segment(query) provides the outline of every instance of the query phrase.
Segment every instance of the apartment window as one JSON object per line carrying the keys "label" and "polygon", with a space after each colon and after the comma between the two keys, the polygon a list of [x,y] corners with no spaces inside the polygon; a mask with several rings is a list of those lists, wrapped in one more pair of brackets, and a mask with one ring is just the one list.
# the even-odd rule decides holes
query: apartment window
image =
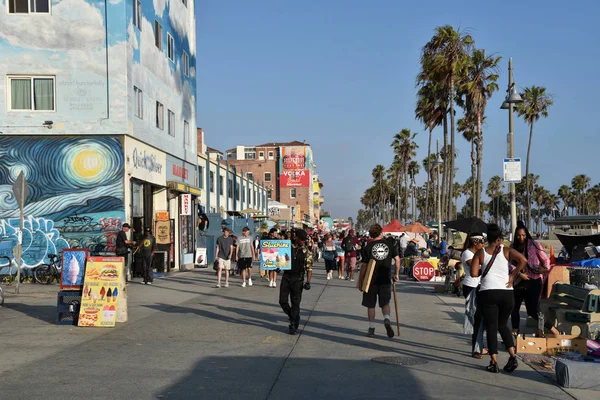
{"label": "apartment window", "polygon": [[211,193],[213,193],[215,192],[214,188],[215,178],[215,173],[212,171],[210,171],[209,176],[209,189]]}
{"label": "apartment window", "polygon": [[219,178],[219,195],[223,195],[224,191],[223,187],[224,185],[224,180],[222,175],[220,175]]}
{"label": "apartment window", "polygon": [[251,191],[249,187],[247,190],[247,198],[249,204],[251,200]]}
{"label": "apartment window", "polygon": [[143,94],[142,90],[141,90],[135,86],[134,87],[134,92],[135,112],[135,116],[140,117],[138,118],[143,118]]}
{"label": "apartment window", "polygon": [[164,130],[164,108],[163,104],[157,101],[156,104],[156,127],[162,130]]}
{"label": "apartment window", "polygon": [[160,24],[156,19],[155,22],[154,32],[155,40],[155,44],[158,49],[163,50],[162,28]]}
{"label": "apartment window", "polygon": [[264,175],[264,182],[271,182],[271,173],[269,172],[265,172]]}
{"label": "apartment window", "polygon": [[228,196],[229,198],[233,198],[233,184],[232,179],[228,179],[228,188],[227,193],[228,191]]}
{"label": "apartment window", "polygon": [[268,159],[270,160],[274,160],[274,153],[273,151],[269,151],[268,154]]}
{"label": "apartment window", "polygon": [[246,178],[249,180],[252,180],[253,182],[254,178],[253,173],[251,172],[247,172],[246,174]]}
{"label": "apartment window", "polygon": [[141,0],[133,0],[133,25],[136,26],[141,32],[142,13],[142,9]]}
{"label": "apartment window", "polygon": [[253,204],[256,205],[257,203],[257,194],[255,189],[253,192]]}
{"label": "apartment window", "polygon": [[175,135],[175,117],[174,113],[170,110],[168,110],[168,134],[174,137]]}
{"label": "apartment window", "polygon": [[[246,201],[245,198],[246,200],[246,193],[247,192],[243,191],[241,193],[241,201],[242,203]],[[236,188],[236,193],[237,195],[238,191]],[[239,199],[239,194],[238,197]]]}
{"label": "apartment window", "polygon": [[239,185],[236,185],[235,190],[235,199],[238,200],[240,199]]}
{"label": "apartment window", "polygon": [[[272,198],[272,189],[267,189],[267,196],[268,198]],[[259,198],[261,197],[263,196],[259,196]]]}
{"label": "apartment window", "polygon": [[296,188],[292,188],[291,190],[290,188],[290,197],[291,199],[295,199],[296,197],[296,190],[297,190]]}
{"label": "apartment window", "polygon": [[167,52],[168,58],[172,61],[174,61],[174,40],[172,36],[168,33],[167,34]]}
{"label": "apartment window", "polygon": [[259,159],[264,160],[264,151],[260,151],[259,154]]}
{"label": "apartment window", "polygon": [[10,111],[55,111],[55,78],[48,76],[18,76],[18,77],[8,77],[8,89],[10,100]]}
{"label": "apartment window", "polygon": [[189,57],[187,53],[188,52],[183,51],[182,60],[182,66],[183,72],[185,76],[189,76]]}
{"label": "apartment window", "polygon": [[50,0],[8,0],[9,8],[9,13],[50,13]]}
{"label": "apartment window", "polygon": [[186,121],[184,121],[184,143],[185,145],[189,145],[190,143],[190,138],[189,123]]}
{"label": "apartment window", "polygon": [[245,148],[244,157],[247,160],[252,160],[256,159],[256,153],[255,148]]}
{"label": "apartment window", "polygon": [[198,166],[199,185],[199,188],[202,189],[204,188],[204,169],[202,166]]}

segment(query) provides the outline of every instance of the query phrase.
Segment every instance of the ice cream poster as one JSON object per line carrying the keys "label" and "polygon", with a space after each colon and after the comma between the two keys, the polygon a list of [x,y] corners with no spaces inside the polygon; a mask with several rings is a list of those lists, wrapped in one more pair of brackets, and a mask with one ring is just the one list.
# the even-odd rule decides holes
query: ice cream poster
{"label": "ice cream poster", "polygon": [[260,243],[260,268],[263,270],[274,270],[278,269],[283,270],[291,270],[291,241],[287,240],[262,240]]}
{"label": "ice cream poster", "polygon": [[83,285],[84,277],[84,273],[86,265],[86,261],[89,256],[89,251],[86,249],[64,249],[62,255],[62,262],[60,286],[60,290],[81,290]]}
{"label": "ice cream poster", "polygon": [[117,310],[117,306],[119,298],[122,294],[119,289],[119,281],[121,273],[123,269],[123,257],[89,257],[86,268],[78,324],[81,327],[114,327],[116,322]]}

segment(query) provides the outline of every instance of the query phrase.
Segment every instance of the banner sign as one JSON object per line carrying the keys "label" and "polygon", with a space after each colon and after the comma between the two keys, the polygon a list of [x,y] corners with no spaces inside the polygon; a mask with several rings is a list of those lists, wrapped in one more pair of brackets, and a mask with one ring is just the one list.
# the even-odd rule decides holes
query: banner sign
{"label": "banner sign", "polygon": [[86,261],[89,255],[89,249],[63,249],[62,258],[62,263],[60,285],[60,290],[82,290],[84,279],[84,273],[86,265]]}
{"label": "banner sign", "polygon": [[280,178],[280,187],[310,187],[310,160],[306,146],[292,146],[290,147],[281,147],[280,169],[281,173]]}
{"label": "banner sign", "polygon": [[291,270],[291,240],[260,240],[260,269],[265,270],[274,270],[278,269],[283,270]]}
{"label": "banner sign", "polygon": [[84,286],[82,297],[78,322],[78,326],[83,327],[114,327],[117,319],[117,305],[120,294],[119,287],[120,277],[123,270],[124,257],[89,257],[85,271]]}
{"label": "banner sign", "polygon": [[181,215],[184,216],[188,216],[192,215],[192,201],[191,194],[182,194],[181,197]]}

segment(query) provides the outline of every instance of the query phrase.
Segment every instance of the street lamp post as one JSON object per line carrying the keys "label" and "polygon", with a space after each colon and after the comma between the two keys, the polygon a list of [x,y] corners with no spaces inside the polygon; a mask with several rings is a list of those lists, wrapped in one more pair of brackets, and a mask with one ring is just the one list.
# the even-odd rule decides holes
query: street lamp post
{"label": "street lamp post", "polygon": [[436,140],[436,152],[437,154],[436,159],[433,164],[434,167],[436,167],[436,174],[437,180],[436,184],[437,188],[436,187],[437,195],[437,208],[438,230],[439,240],[441,240],[443,231],[441,220],[441,202],[440,179],[440,169],[443,164],[443,161],[439,153],[439,140]]}
{"label": "street lamp post", "polygon": [[[514,159],[514,117],[513,113],[514,109],[514,104],[520,103],[523,101],[515,87],[515,83],[513,79],[513,75],[512,58],[509,58],[508,77],[508,84],[507,95],[500,109],[509,109],[509,124],[507,157],[510,159]],[[515,182],[509,183],[511,218],[511,232],[514,232],[517,224],[516,195]]]}

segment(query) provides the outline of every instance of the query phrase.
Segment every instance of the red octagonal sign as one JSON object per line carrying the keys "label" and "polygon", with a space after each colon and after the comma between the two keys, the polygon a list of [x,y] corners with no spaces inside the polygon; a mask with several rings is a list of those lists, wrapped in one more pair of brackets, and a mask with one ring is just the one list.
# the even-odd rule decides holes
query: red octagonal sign
{"label": "red octagonal sign", "polygon": [[430,263],[426,261],[419,261],[414,265],[413,270],[413,274],[416,279],[420,281],[430,281],[435,275],[435,270],[434,266]]}

